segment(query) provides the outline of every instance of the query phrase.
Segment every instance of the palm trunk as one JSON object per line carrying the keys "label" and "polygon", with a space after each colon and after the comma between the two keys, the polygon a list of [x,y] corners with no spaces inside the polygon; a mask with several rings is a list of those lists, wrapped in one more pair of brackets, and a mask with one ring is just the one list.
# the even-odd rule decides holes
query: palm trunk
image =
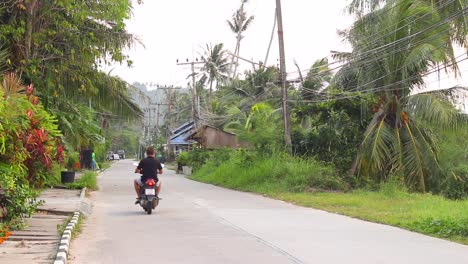
{"label": "palm trunk", "polygon": [[240,48],[240,40],[239,38],[237,52],[236,57],[237,55],[236,59],[235,70],[234,68],[233,78],[236,78],[236,76],[238,65],[239,58]]}
{"label": "palm trunk", "polygon": [[210,85],[209,96],[208,100],[209,98],[209,105],[211,105],[212,91],[213,80],[210,80]]}
{"label": "palm trunk", "polygon": [[[235,65],[233,64],[237,63],[236,60],[236,56],[237,56],[240,45],[240,36],[239,38],[240,33],[239,33],[237,38],[235,50],[233,55],[236,55],[232,57],[230,71],[230,78],[231,80],[235,78],[235,72],[237,68],[237,64]],[[233,65],[235,70],[233,72]]]}
{"label": "palm trunk", "polygon": [[31,51],[32,47],[32,38],[34,22],[34,15],[37,3],[37,0],[29,0],[31,1],[27,1],[27,13],[26,24],[25,41],[25,45],[24,60],[28,61],[30,58]]}

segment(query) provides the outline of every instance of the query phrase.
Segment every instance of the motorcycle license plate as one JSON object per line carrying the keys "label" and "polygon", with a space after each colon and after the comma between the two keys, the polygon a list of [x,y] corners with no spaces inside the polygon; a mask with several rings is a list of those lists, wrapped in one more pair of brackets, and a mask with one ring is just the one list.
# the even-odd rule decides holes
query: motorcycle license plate
{"label": "motorcycle license plate", "polygon": [[145,189],[145,194],[148,195],[155,195],[155,189]]}

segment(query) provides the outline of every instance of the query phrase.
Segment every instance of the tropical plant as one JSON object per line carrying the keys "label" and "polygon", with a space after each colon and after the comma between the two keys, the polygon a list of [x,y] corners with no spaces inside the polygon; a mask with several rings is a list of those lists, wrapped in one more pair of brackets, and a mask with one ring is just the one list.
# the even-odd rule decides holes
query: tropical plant
{"label": "tropical plant", "polygon": [[388,1],[382,8],[378,5],[384,1],[353,1],[371,5],[373,11],[360,17],[354,24],[351,29],[344,34],[353,47],[353,52],[336,54],[347,63],[337,75],[336,80],[347,80],[345,84],[355,83],[356,87],[343,87],[344,89],[354,91],[359,90],[366,93],[374,93],[380,102],[374,107],[374,116],[367,129],[353,168],[361,175],[374,177],[377,181],[385,181],[392,174],[402,174],[408,186],[423,192],[427,191],[430,178],[435,176],[438,170],[437,139],[431,130],[426,126],[427,122],[437,122],[439,126],[452,127],[459,119],[459,113],[451,103],[450,96],[456,89],[443,92],[434,91],[417,94],[412,93],[415,88],[424,86],[424,76],[442,64],[447,69],[457,70],[457,61],[453,53],[452,43],[453,37],[453,19],[458,19],[463,16],[464,10],[455,10],[451,13],[440,13],[439,0],[435,6],[427,1],[406,0]]}
{"label": "tropical plant", "polygon": [[202,56],[202,60],[204,63],[202,71],[204,72],[202,78],[206,79],[209,83],[209,97],[211,101],[213,87],[213,83],[217,82],[216,83],[217,86],[222,83],[227,79],[229,70],[229,64],[226,55],[224,48],[223,50],[224,44],[220,43],[214,46],[206,44],[206,49],[204,55]]}
{"label": "tropical plant", "polygon": [[236,106],[244,112],[248,114],[253,105],[260,102],[268,102],[279,107],[280,102],[276,99],[280,97],[280,88],[276,85],[278,81],[279,77],[278,69],[274,67],[264,67],[251,71],[246,71],[244,80],[236,80],[222,87],[219,94],[229,104],[231,103]]}
{"label": "tropical plant", "polygon": [[266,153],[268,153],[280,147],[282,140],[282,135],[281,118],[278,111],[277,111],[267,103],[257,103],[252,108],[243,128],[236,131],[240,138],[253,144],[257,150]]}
{"label": "tropical plant", "polygon": [[32,85],[25,87],[14,74],[7,74],[0,85],[0,132],[0,189],[3,189],[2,205],[6,207],[8,213],[4,221],[9,222],[11,227],[17,228],[22,225],[22,219],[29,216],[34,210],[38,204],[34,199],[37,194],[33,187],[41,188],[51,175],[49,173],[53,163],[60,163],[63,159],[63,149],[56,119],[44,110],[37,97],[33,95],[34,90]]}
{"label": "tropical plant", "polygon": [[[451,0],[424,0],[414,3],[418,5],[421,4],[421,9],[431,5],[432,9],[426,14],[429,16],[434,15],[448,19],[444,22],[450,26],[450,36],[452,41],[467,49],[468,47],[468,40],[466,36],[468,35],[468,24],[466,20],[466,12],[468,5],[466,0],[457,1]],[[385,4],[393,6],[406,4],[395,0],[352,0],[348,7],[348,11],[359,15],[366,14],[364,13],[380,10]],[[446,44],[451,45],[451,42]]]}
{"label": "tropical plant", "polygon": [[[234,13],[231,20],[227,20],[228,25],[231,30],[236,36],[236,44],[234,53],[232,59],[230,69],[231,74],[231,79],[236,78],[237,69],[239,60],[240,48],[241,40],[245,37],[241,34],[246,31],[253,21],[255,16],[248,16],[244,8],[244,7],[248,0],[241,0],[241,5],[239,9]],[[234,70],[232,70],[233,65],[235,65]]]}
{"label": "tropical plant", "polygon": [[300,156],[307,156],[314,157],[322,161],[333,163],[338,170],[344,174],[348,174],[356,155],[359,144],[362,140],[366,127],[372,116],[369,107],[372,102],[370,97],[363,96],[359,98],[326,101],[318,103],[305,103],[296,105],[292,110],[293,130],[292,138],[293,146],[293,154]]}

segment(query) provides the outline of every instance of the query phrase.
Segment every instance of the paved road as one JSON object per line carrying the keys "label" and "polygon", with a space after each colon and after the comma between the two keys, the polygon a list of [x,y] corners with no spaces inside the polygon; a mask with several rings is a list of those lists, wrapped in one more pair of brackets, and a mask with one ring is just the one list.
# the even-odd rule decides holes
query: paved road
{"label": "paved road", "polygon": [[142,209],[133,205],[134,197],[131,181],[134,176],[131,161],[123,160],[114,164],[112,168],[101,174],[100,179],[101,190],[94,194],[94,212],[86,221],[86,225],[80,237],[71,244],[71,262],[76,264],[95,263],[251,263],[368,263],[391,264],[400,263],[423,264],[437,263],[464,264],[468,263],[468,247],[454,243],[413,233],[392,227],[370,223],[321,211],[301,207],[251,194],[233,191],[191,181],[171,171],[166,171],[163,177],[163,200],[154,215],[146,215]]}

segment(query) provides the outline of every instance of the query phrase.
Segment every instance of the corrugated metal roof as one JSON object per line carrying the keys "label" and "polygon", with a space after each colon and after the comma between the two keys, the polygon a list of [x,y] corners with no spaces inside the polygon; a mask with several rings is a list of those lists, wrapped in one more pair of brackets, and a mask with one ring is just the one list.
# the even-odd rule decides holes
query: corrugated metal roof
{"label": "corrugated metal roof", "polygon": [[190,140],[184,140],[193,132],[190,130],[188,131],[187,131],[171,138],[170,144],[173,145],[189,145],[197,143],[196,141]]}

